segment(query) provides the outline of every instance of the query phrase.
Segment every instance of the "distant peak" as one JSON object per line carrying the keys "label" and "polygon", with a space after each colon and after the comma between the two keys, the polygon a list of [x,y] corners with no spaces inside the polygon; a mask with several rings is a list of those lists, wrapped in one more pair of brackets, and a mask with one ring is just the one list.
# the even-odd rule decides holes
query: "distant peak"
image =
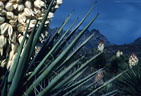
{"label": "distant peak", "polygon": [[141,45],[141,37],[140,37],[136,39],[132,44]]}

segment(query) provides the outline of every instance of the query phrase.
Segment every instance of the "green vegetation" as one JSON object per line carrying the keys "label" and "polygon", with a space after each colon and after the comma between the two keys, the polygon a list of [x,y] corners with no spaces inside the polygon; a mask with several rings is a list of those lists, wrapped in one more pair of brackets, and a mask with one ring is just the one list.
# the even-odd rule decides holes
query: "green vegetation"
{"label": "green vegetation", "polygon": [[116,83],[116,86],[117,88],[120,92],[120,96],[124,96],[122,95],[127,96],[140,96],[141,95],[140,91],[141,93],[141,85],[140,87],[141,81],[141,69],[138,64],[137,66],[130,70],[119,78]]}
{"label": "green vegetation", "polygon": [[[71,42],[70,44],[66,44],[67,41],[71,38],[76,31],[86,19],[93,9],[96,3],[95,3],[84,17],[71,32],[70,32],[68,36],[67,34],[71,29],[75,23],[76,19],[65,33],[61,36],[60,35],[65,25],[66,25],[72,14],[69,15],[64,22],[60,28],[58,32],[54,33],[55,34],[52,38],[48,38],[48,39],[41,48],[39,52],[35,54],[35,48],[37,44],[39,41],[39,37],[43,31],[44,25],[48,15],[51,7],[53,3],[51,3],[50,4],[47,10],[46,9],[45,15],[39,27],[37,27],[37,22],[35,25],[31,33],[29,38],[25,44],[25,40],[27,37],[28,30],[32,16],[30,19],[25,32],[24,37],[18,49],[18,52],[15,59],[11,69],[8,69],[2,76],[1,89],[1,96],[79,96],[81,93],[81,96],[93,96],[94,94],[98,94],[104,90],[104,89],[101,88],[109,88],[108,93],[104,91],[104,94],[112,94],[116,92],[115,90],[111,89],[110,89],[112,85],[113,87],[112,81],[116,80],[118,78],[129,70],[128,68],[125,69],[113,76],[104,81],[103,80],[104,77],[103,72],[109,67],[105,66],[107,61],[106,54],[103,49],[104,49],[104,45],[102,42],[102,47],[98,52],[90,58],[81,62],[83,58],[78,58],[75,60],[73,60],[74,57],[79,51],[95,34],[95,33],[92,34],[76,48],[72,50],[79,40],[83,35],[85,32],[97,18],[99,14],[96,14],[92,19],[83,29]],[[91,62],[92,65],[92,63],[96,65],[95,67],[95,71],[94,71],[90,74],[80,79],[79,76],[81,76],[85,71]],[[113,68],[116,68],[117,64],[123,62],[117,62],[117,60],[111,62]],[[85,86],[85,84],[91,80],[96,77],[98,77],[90,83]],[[67,47],[63,49],[65,50],[60,51],[60,48],[64,47],[66,45],[68,46]],[[99,84],[99,81],[103,82]],[[51,2],[55,1],[51,0]],[[51,58],[54,57],[53,59]],[[113,69],[116,70],[118,69]]]}

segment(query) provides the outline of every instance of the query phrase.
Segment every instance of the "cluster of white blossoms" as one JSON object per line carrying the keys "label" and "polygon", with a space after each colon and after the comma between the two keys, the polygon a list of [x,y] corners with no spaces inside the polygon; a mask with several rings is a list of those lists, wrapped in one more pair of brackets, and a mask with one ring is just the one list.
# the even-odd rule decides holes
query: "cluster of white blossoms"
{"label": "cluster of white blossoms", "polygon": [[100,40],[98,46],[98,51],[102,52],[104,49],[104,41],[102,40]]}
{"label": "cluster of white blossoms", "polygon": [[123,52],[119,50],[116,52],[116,57],[119,57],[123,55]]}
{"label": "cluster of white blossoms", "polygon": [[[16,55],[18,47],[21,42],[25,32],[26,28],[27,25],[31,16],[32,16],[32,18],[31,22],[29,26],[29,31],[32,29],[37,21],[38,19],[39,23],[37,24],[40,24],[46,11],[51,1],[52,0],[0,0],[0,58],[2,58],[4,54],[4,49],[6,49],[6,56],[9,57],[8,62],[9,63],[7,67],[8,69],[13,61],[13,60]],[[62,4],[62,0],[55,0],[48,15],[47,19],[45,23],[45,25],[47,25],[48,26],[52,17],[54,16],[54,13],[58,7]],[[44,34],[42,34],[42,37],[44,37],[42,40],[45,38]],[[0,62],[2,62],[1,59]]]}
{"label": "cluster of white blossoms", "polygon": [[129,67],[131,68],[136,65],[138,64],[139,60],[137,56],[136,56],[133,52],[129,58]]}

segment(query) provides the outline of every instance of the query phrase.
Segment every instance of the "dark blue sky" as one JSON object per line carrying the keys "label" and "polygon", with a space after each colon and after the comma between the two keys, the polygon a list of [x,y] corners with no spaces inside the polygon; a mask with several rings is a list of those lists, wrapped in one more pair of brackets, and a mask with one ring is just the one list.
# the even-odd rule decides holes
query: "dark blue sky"
{"label": "dark blue sky", "polygon": [[[85,22],[80,28],[84,28],[84,27],[92,18],[92,17],[96,15],[96,13],[100,13],[100,15],[97,19],[91,26],[89,29],[93,29],[94,28],[99,30],[102,34],[106,36],[109,41],[116,44],[121,44],[134,42],[132,41],[141,36],[141,0],[96,0],[98,1],[94,9]],[[72,10],[75,10],[72,17],[69,22],[68,25],[70,25],[73,20],[77,17],[79,17],[78,23],[80,21],[85,14],[91,7],[94,4],[95,0],[63,0],[63,3],[57,11],[56,10],[55,17],[52,19],[51,28],[60,26],[65,19]],[[68,26],[64,27],[67,28],[68,28]]]}

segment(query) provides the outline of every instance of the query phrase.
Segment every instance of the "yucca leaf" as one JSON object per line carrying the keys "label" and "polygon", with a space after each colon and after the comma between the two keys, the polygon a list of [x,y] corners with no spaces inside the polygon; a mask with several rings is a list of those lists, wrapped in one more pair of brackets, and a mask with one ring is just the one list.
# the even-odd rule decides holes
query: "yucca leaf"
{"label": "yucca leaf", "polygon": [[[48,41],[49,43],[48,44],[44,44],[44,45],[41,49],[41,50],[37,56],[36,57],[36,61],[34,62],[39,61],[41,61],[46,54],[47,54],[50,49],[51,47],[52,49],[52,45],[55,43],[52,43],[56,41],[54,39],[59,37],[57,36],[59,36],[61,31],[63,30],[63,26],[61,26],[58,32],[56,32],[52,39]],[[66,24],[71,15],[71,13],[66,19],[63,24],[64,26]],[[70,30],[73,26],[76,21],[75,19],[75,21],[71,26],[67,31],[68,33],[69,31],[68,30]]]}
{"label": "yucca leaf", "polygon": [[[31,66],[31,59],[32,55],[33,55],[31,51],[33,49],[30,49],[29,54],[30,55],[26,58],[28,58],[26,62],[26,65],[24,69],[25,69],[24,76],[26,76],[26,75],[28,71],[29,70],[25,70],[28,69],[29,66]],[[36,31],[36,27],[38,23],[38,21],[37,21],[32,31],[33,35],[33,37]],[[30,62],[30,63],[29,64],[29,62]]]}
{"label": "yucca leaf", "polygon": [[115,96],[112,94],[114,94],[119,90],[114,90],[112,91],[107,93],[101,96],[112,96],[110,95]]}
{"label": "yucca leaf", "polygon": [[26,30],[23,38],[19,48],[18,47],[18,52],[16,58],[15,57],[14,62],[10,70],[8,77],[8,82],[11,83],[15,72],[17,67],[17,65],[19,61],[19,60],[23,47],[26,37],[28,30],[31,19],[31,16],[30,19],[26,28]]}
{"label": "yucca leaf", "polygon": [[77,63],[78,65],[79,60],[80,59],[77,60],[73,63],[69,65],[71,66],[69,66],[64,70],[57,75],[48,85],[47,87],[42,90],[44,91],[42,91],[37,95],[40,96],[44,96],[45,94],[46,93],[50,91],[53,87],[55,87],[60,80],[62,78],[73,68]]}
{"label": "yucca leaf", "polygon": [[70,53],[70,51],[73,47],[78,41],[80,38],[84,33],[90,26],[95,20],[99,14],[97,14],[86,27],[82,30],[70,44],[56,59],[49,65],[51,66],[48,66],[48,68],[34,81],[26,91],[27,94],[30,94],[33,90],[33,85],[36,87],[41,81],[45,79],[45,77],[47,77],[51,71],[55,66],[57,64],[63,59],[65,59],[65,55],[66,56],[69,51]]}
{"label": "yucca leaf", "polygon": [[[51,50],[49,52],[43,59],[39,64],[34,70],[33,72],[27,80],[30,80],[40,69],[45,62],[49,57],[50,55],[51,57],[51,55],[55,50],[57,47],[61,42],[64,38],[67,33],[67,32],[64,34],[63,35],[59,40],[53,47],[52,49],[51,47]],[[58,35],[60,33],[68,21],[71,16],[72,15],[69,15],[62,26],[61,27],[58,32]]]}
{"label": "yucca leaf", "polygon": [[[36,31],[36,26],[37,28],[38,21],[37,21],[34,26],[33,30],[31,32],[35,33],[32,35],[35,35]],[[30,60],[31,56],[32,58],[33,53],[32,52],[34,51],[30,51],[28,58],[29,56],[29,60]],[[29,61],[27,61],[27,62],[31,62]],[[31,48],[30,50],[32,50]]]}
{"label": "yucca leaf", "polygon": [[[68,33],[75,23],[76,23],[77,19],[76,18],[72,24],[64,34],[65,35]],[[39,74],[43,72],[48,66],[50,64],[46,64],[44,68],[39,72]]]}
{"label": "yucca leaf", "polygon": [[[72,24],[68,29],[66,32],[68,33],[74,25],[76,22],[78,18],[76,18]],[[58,48],[57,48],[53,54],[56,54],[58,53],[60,49],[62,46],[61,45],[63,41],[62,41]],[[57,52],[57,53],[56,53],[56,52]]]}
{"label": "yucca leaf", "polygon": [[17,68],[15,72],[15,74],[13,78],[12,83],[9,90],[8,95],[8,96],[12,96],[15,95],[15,91],[16,92],[21,79],[22,78],[23,78],[24,73],[24,69],[26,65],[26,60],[30,59],[28,58],[30,51],[30,47],[32,43],[35,31],[33,31],[30,36],[28,40],[23,53],[20,59],[19,60],[19,64],[18,62]]}
{"label": "yucca leaf", "polygon": [[39,53],[36,54],[35,57],[34,57],[26,70],[26,73],[30,72],[32,68],[31,68],[35,62],[36,65],[36,62],[42,61],[40,59],[39,61],[35,58],[39,58],[43,52],[46,48],[45,48],[48,43],[51,36],[49,35],[47,39],[41,49],[40,49]]}
{"label": "yucca leaf", "polygon": [[79,68],[71,74],[65,79],[61,82],[60,81],[59,85],[56,86],[55,89],[52,90],[57,90],[60,86],[61,88],[61,85],[65,84],[67,82],[76,75],[84,69],[85,69],[88,64],[90,63],[102,53],[101,51],[100,53],[99,53],[91,58],[92,59],[87,60],[85,63],[80,66],[80,68]]}
{"label": "yucca leaf", "polygon": [[82,72],[83,74],[87,69],[89,67],[86,67],[86,68],[77,74],[67,82],[61,86],[65,85],[64,86],[66,85],[66,87],[70,86],[81,74],[82,76]]}
{"label": "yucca leaf", "polygon": [[80,90],[80,91],[76,93],[76,96],[79,96],[79,94],[82,94],[95,85],[97,82],[92,82],[94,83],[91,83],[84,88]]}
{"label": "yucca leaf", "polygon": [[114,77],[107,81],[102,85],[95,89],[86,96],[93,96],[93,94],[102,88],[116,79],[126,72],[128,71],[128,69],[120,73]]}
{"label": "yucca leaf", "polygon": [[66,38],[61,44],[59,49],[58,50],[58,51],[57,50],[55,54],[59,54],[57,53],[60,52],[59,50],[61,50],[61,47],[62,49],[65,45],[67,41],[68,43],[68,41],[76,31],[82,24],[88,16],[95,6],[96,2],[94,4],[87,13],[84,17],[79,23],[73,30]]}
{"label": "yucca leaf", "polygon": [[53,3],[55,0],[51,0],[50,4],[49,5],[47,10],[46,11],[44,16],[38,29],[37,30],[36,34],[35,34],[31,48],[31,53],[35,52],[34,51],[35,46],[37,43],[39,39],[39,37],[44,27],[45,22],[49,13],[51,9],[51,7]]}
{"label": "yucca leaf", "polygon": [[2,90],[1,96],[7,96],[7,84],[8,86],[7,81],[8,81],[7,78],[8,80],[7,76],[4,80],[4,82],[3,86],[1,90]]}
{"label": "yucca leaf", "polygon": [[60,64],[60,65],[57,69],[61,70],[62,68],[61,67],[67,63],[67,61],[68,63],[70,59],[71,60],[76,53],[89,41],[95,34],[95,32],[91,35],[83,42],[82,43],[81,45],[76,48],[78,49],[76,49],[64,60],[62,64]]}
{"label": "yucca leaf", "polygon": [[59,29],[58,31],[54,36],[50,43],[53,44],[54,44],[54,43],[57,39],[64,27],[72,15],[72,12],[66,19]]}
{"label": "yucca leaf", "polygon": [[2,88],[1,91],[1,93],[2,91],[1,96],[7,96],[8,86],[8,77],[9,71],[7,70],[4,76],[4,78],[1,83],[0,86]]}
{"label": "yucca leaf", "polygon": [[70,33],[66,40],[67,42],[75,32],[82,24],[88,16],[90,13],[94,8],[96,4],[96,1],[94,4],[87,13],[77,26],[75,27],[71,33],[71,35]]}
{"label": "yucca leaf", "polygon": [[102,68],[98,70],[87,76],[74,84],[65,89],[66,90],[70,90],[66,92],[68,93],[64,94],[64,96],[68,96],[68,95],[79,87],[86,83],[87,82],[94,77],[95,74],[104,69]]}
{"label": "yucca leaf", "polygon": [[[62,87],[66,87],[70,85],[73,83],[73,80],[77,79],[81,75],[82,75],[83,72],[86,71],[87,68],[86,68],[80,72],[73,77],[72,78],[71,80],[68,80],[68,82],[67,82],[66,83],[64,82],[64,83],[60,82],[57,86],[59,85],[60,87],[58,88],[61,89],[61,90],[58,91],[58,90],[56,90],[56,87],[54,88],[50,91],[51,93],[55,93],[54,96],[59,96],[59,92],[61,94],[61,92],[63,91],[63,88]],[[60,85],[62,85],[61,87]],[[63,80],[64,81],[64,80]],[[57,91],[57,92],[56,92]]]}

